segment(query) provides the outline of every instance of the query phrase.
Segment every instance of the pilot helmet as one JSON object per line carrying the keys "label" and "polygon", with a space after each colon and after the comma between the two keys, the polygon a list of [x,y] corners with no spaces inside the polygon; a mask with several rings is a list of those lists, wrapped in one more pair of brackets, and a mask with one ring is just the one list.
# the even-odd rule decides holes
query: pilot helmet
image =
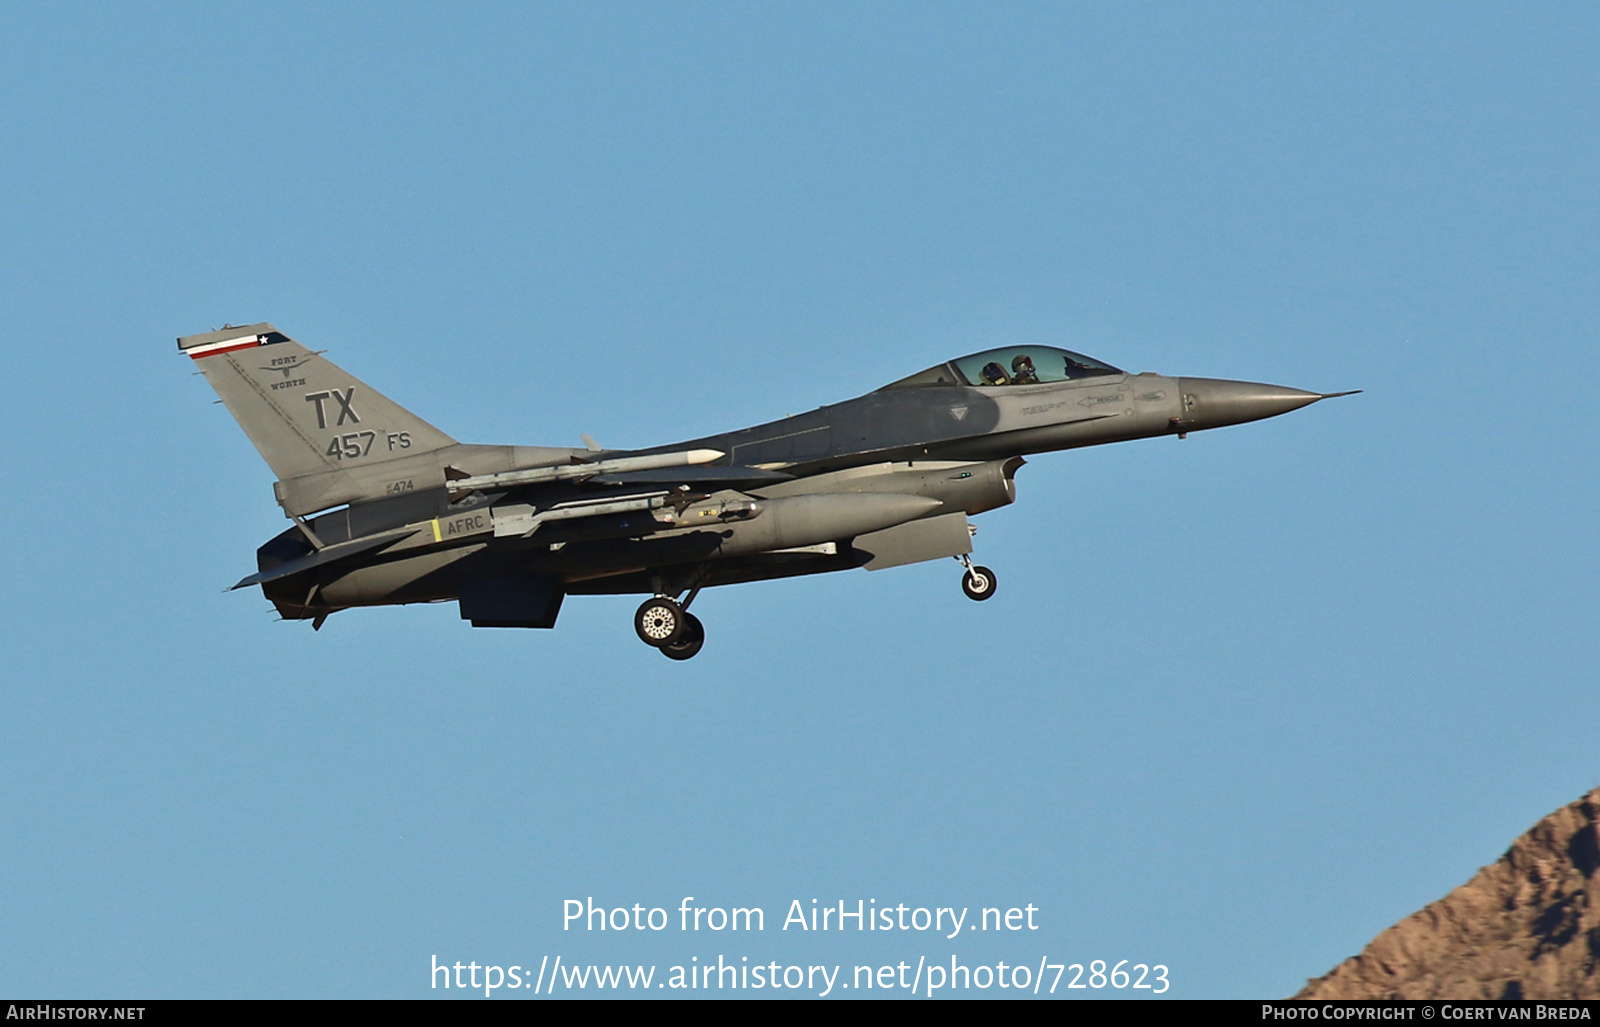
{"label": "pilot helmet", "polygon": [[1018,378],[1037,378],[1033,362],[1027,354],[1020,354],[1013,358],[1011,364],[1013,375]]}

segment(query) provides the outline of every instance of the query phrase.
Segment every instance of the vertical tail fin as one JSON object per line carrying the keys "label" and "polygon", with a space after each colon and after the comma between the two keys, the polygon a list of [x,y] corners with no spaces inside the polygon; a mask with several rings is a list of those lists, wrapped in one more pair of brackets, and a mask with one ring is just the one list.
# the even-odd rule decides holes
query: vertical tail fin
{"label": "vertical tail fin", "polygon": [[179,350],[191,357],[281,482],[303,477],[338,478],[349,485],[341,491],[367,492],[368,479],[382,479],[386,470],[375,466],[455,445],[455,440],[267,323],[257,324],[178,338]]}

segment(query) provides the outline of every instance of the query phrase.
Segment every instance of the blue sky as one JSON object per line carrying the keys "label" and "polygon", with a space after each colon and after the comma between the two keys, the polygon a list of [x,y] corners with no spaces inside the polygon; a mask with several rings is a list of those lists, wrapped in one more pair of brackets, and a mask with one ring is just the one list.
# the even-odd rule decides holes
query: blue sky
{"label": "blue sky", "polygon": [[[0,733],[0,991],[40,996],[428,996],[428,961],[674,963],[717,958],[852,965],[927,959],[1164,963],[1179,997],[1287,995],[1497,856],[1520,830],[1597,783],[1593,409],[1597,379],[1597,14],[1591,5],[222,5],[8,4],[0,14],[0,330],[8,371]],[[948,357],[1019,340],[1074,348],[1126,368],[1366,393],[1251,426],[1035,458],[1018,474],[1019,502],[979,518],[978,556],[1001,580],[993,602],[967,602],[953,562],[712,590],[696,602],[709,642],[692,664],[670,664],[632,638],[630,597],[571,599],[555,632],[470,630],[450,605],[340,613],[320,632],[278,621],[259,594],[223,592],[283,522],[263,463],[173,345],[175,335],[267,319],[465,442],[641,447],[726,430],[859,394]],[[1039,906],[1040,930],[1012,936],[800,935],[775,929],[792,898],[923,906]],[[675,909],[683,897],[767,910],[761,936],[563,933],[562,899]]]}

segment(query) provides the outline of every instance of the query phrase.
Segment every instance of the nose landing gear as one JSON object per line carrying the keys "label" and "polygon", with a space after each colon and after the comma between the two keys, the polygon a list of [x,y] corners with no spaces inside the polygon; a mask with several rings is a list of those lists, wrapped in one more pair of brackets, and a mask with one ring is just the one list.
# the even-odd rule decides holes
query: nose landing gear
{"label": "nose landing gear", "polygon": [[975,601],[987,600],[993,596],[997,587],[997,577],[994,571],[981,565],[974,565],[969,554],[958,557],[966,569],[966,574],[963,576],[961,586],[967,597]]}

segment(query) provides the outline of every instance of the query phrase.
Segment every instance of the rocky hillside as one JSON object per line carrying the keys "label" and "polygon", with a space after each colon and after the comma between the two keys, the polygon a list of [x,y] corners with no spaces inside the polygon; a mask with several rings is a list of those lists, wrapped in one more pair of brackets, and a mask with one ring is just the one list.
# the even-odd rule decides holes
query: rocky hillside
{"label": "rocky hillside", "polygon": [[1311,999],[1458,998],[1600,998],[1600,877],[1600,791],[1599,787],[1581,799],[1550,814],[1521,836],[1497,862],[1481,869],[1469,882],[1378,935],[1364,950],[1308,984],[1295,998]]}

